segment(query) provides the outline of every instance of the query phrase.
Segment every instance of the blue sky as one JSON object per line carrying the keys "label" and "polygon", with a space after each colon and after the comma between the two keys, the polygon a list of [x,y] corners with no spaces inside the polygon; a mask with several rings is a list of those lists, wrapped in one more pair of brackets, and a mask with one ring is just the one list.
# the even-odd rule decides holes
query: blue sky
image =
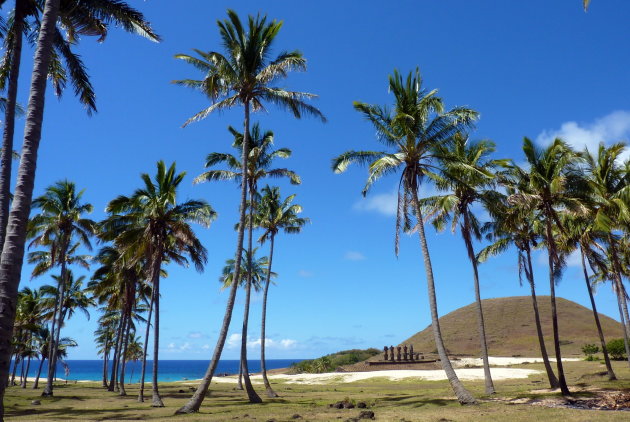
{"label": "blue sky", "polygon": [[[219,290],[218,277],[226,259],[233,257],[238,199],[237,185],[229,183],[192,185],[192,179],[203,171],[204,158],[208,152],[232,150],[227,125],[242,125],[242,109],[213,115],[182,130],[183,121],[209,104],[201,94],[170,84],[170,80],[200,76],[192,67],[172,57],[177,53],[221,49],[216,22],[230,6],[241,15],[260,13],[285,21],[274,51],[300,49],[308,60],[308,72],[292,75],[281,85],[321,96],[313,103],[329,117],[326,125],[314,119],[297,120],[271,106],[268,113],[253,116],[265,128],[275,131],[277,147],[291,147],[294,157],[280,164],[300,173],[304,183],[297,187],[279,182],[284,196],[293,193],[312,222],[300,236],[279,235],[273,269],[280,274],[270,293],[268,321],[268,358],[310,358],[342,349],[374,347],[398,343],[430,324],[424,273],[417,237],[403,236],[399,258],[393,250],[395,178],[381,180],[365,200],[360,194],[367,171],[357,167],[340,176],[330,172],[330,159],[347,149],[371,149],[377,147],[373,128],[351,107],[354,100],[388,105],[387,76],[396,68],[405,73],[419,66],[427,89],[438,88],[447,106],[467,105],[482,113],[473,138],[488,138],[497,142],[497,156],[522,161],[521,144],[523,135],[543,144],[558,134],[578,146],[628,139],[630,132],[630,52],[628,48],[630,3],[626,1],[595,1],[585,14],[579,0],[545,1],[486,1],[304,2],[216,1],[190,0],[175,8],[172,2],[147,1],[131,3],[142,10],[165,41],[159,44],[112,29],[104,44],[85,37],[78,48],[90,71],[97,94],[98,114],[89,119],[69,90],[59,102],[49,90],[35,191],[37,195],[53,182],[67,177],[86,190],[85,199],[95,206],[94,219],[103,219],[105,204],[119,194],[130,194],[139,184],[139,173],[154,173],[156,160],[176,161],[179,170],[188,172],[180,193],[181,200],[203,198],[215,208],[220,216],[210,229],[196,229],[210,255],[204,274],[173,266],[168,267],[169,277],[162,282],[161,357],[165,359],[210,359],[222,319],[228,294]],[[427,229],[436,278],[439,311],[442,315],[474,301],[470,267],[461,238],[448,232],[439,234]],[[519,287],[513,252],[482,265],[480,273],[483,298],[528,294],[528,288]],[[89,321],[79,314],[67,323],[64,334],[76,338],[81,346],[69,354],[74,359],[96,358],[92,338],[97,314]],[[588,298],[578,267],[572,266],[556,290],[557,294],[587,306]],[[239,295],[224,358],[236,358],[242,311]],[[251,358],[257,358],[261,299],[255,295],[250,320]],[[608,286],[602,286],[596,297],[602,312],[616,318],[618,308]],[[27,103],[32,50],[24,54],[19,101]],[[538,252],[536,272],[539,294],[548,293],[545,254]],[[31,268],[24,266],[22,285],[37,286],[50,280],[46,277],[29,282]],[[21,143],[23,120],[17,123],[16,143]]]}

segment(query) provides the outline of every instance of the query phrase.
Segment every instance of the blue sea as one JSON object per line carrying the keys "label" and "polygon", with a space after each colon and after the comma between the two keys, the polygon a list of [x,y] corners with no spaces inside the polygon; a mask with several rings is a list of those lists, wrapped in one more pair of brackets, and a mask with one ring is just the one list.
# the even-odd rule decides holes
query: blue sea
{"label": "blue sea", "polygon": [[[209,360],[160,360],[158,380],[163,382],[199,379],[203,377],[209,364]],[[66,360],[69,371],[67,377],[64,368],[60,363],[57,369],[57,378],[71,381],[78,380],[85,380],[98,381],[102,379],[103,360]],[[222,374],[238,374],[240,360],[220,360],[215,375]],[[138,382],[141,372],[141,362],[129,362],[126,367],[126,382]],[[288,367],[292,364],[302,361],[302,359],[268,359],[266,365],[268,370]],[[250,373],[260,372],[260,360],[248,360],[248,368]],[[28,377],[35,377],[39,366],[39,361],[33,359],[31,362]],[[148,360],[145,381],[151,380],[152,361]],[[42,368],[42,377],[45,378],[47,369],[47,360]],[[19,377],[20,369],[19,366],[15,377]],[[11,368],[13,370],[13,361]]]}

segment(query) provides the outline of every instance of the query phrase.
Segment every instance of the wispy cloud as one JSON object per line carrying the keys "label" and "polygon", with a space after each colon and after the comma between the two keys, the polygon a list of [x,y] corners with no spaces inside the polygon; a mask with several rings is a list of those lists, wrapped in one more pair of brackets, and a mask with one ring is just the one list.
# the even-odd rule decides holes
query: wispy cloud
{"label": "wispy cloud", "polygon": [[190,339],[194,339],[207,338],[208,336],[198,331],[192,331],[194,332],[189,332],[187,336]]}
{"label": "wispy cloud", "polygon": [[303,269],[298,271],[298,276],[305,278],[309,278],[313,276],[314,274],[313,272],[306,270]]}
{"label": "wispy cloud", "polygon": [[[295,339],[284,339],[276,340],[269,338],[265,339],[266,348],[271,349],[281,349],[285,350],[290,349],[297,347],[298,343]],[[241,347],[241,334],[232,334],[228,336],[227,343],[227,347],[231,349],[235,349]],[[247,344],[248,348],[255,347],[260,347],[261,343],[261,338],[254,339],[248,338]]]}
{"label": "wispy cloud", "polygon": [[357,251],[347,251],[344,255],[344,259],[347,260],[354,261],[358,261],[365,260],[366,258],[363,254]]}
{"label": "wispy cloud", "polygon": [[[627,141],[630,137],[630,111],[621,110],[613,112],[592,122],[580,123],[573,121],[569,121],[561,124],[560,128],[543,131],[536,139],[537,144],[548,145],[557,137],[561,138],[578,150],[583,150],[586,146],[591,153],[595,153],[600,142],[609,145],[614,142]],[[625,150],[624,159],[630,158],[630,151]]]}
{"label": "wispy cloud", "polygon": [[[356,202],[353,206],[354,210],[376,212],[388,216],[394,216],[397,212],[398,191],[395,189],[388,193],[370,194]],[[436,196],[437,192],[433,185],[427,183],[422,185],[420,188],[420,197]]]}

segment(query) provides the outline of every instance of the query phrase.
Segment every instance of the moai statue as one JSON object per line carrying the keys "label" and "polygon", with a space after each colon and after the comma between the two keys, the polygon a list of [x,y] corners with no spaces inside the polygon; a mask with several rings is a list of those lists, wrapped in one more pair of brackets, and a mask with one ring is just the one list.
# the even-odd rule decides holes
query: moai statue
{"label": "moai statue", "polygon": [[408,360],[408,349],[407,345],[404,345],[403,348],[403,360],[407,361]]}
{"label": "moai statue", "polygon": [[413,358],[415,358],[413,345],[410,345],[410,352],[409,350],[410,356],[410,360],[412,361],[416,360]]}
{"label": "moai statue", "polygon": [[386,345],[384,348],[384,360],[387,361],[388,359],[388,348]]}
{"label": "moai statue", "polygon": [[390,360],[393,361],[395,360],[394,347],[392,346],[390,346]]}
{"label": "moai statue", "polygon": [[397,361],[401,362],[401,346],[397,346]]}

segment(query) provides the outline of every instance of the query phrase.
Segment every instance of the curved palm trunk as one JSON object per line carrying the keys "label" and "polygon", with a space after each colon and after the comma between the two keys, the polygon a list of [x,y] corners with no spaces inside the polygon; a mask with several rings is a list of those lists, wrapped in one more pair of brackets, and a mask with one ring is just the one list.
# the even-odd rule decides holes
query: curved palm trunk
{"label": "curved palm trunk", "polygon": [[12,161],[15,121],[15,117],[17,102],[17,94],[23,37],[23,1],[18,0],[15,4],[13,32],[14,41],[11,59],[5,109],[4,127],[2,143],[2,148],[0,154],[0,251],[2,248],[5,240],[10,206],[10,187],[12,167]]}
{"label": "curved palm trunk", "polygon": [[630,340],[626,332],[625,328],[628,322],[624,316],[624,315],[621,302],[621,297],[622,296],[617,293],[617,298],[618,308],[620,315],[620,322],[621,322],[624,339],[624,344],[629,363],[630,365]]}
{"label": "curved palm trunk", "polygon": [[265,350],[266,326],[266,312],[268,292],[269,289],[272,267],[274,248],[274,241],[275,235],[271,233],[270,240],[269,262],[263,296],[261,326],[261,368],[262,376],[267,395],[268,397],[273,398],[278,397],[278,395],[273,389],[267,377],[266,367]]}
{"label": "curved palm trunk", "polygon": [[581,261],[583,271],[586,285],[589,296],[596,325],[600,342],[604,356],[605,363],[608,375],[608,379],[612,381],[617,379],[612,368],[606,346],[606,344],[602,328],[600,322],[592,290],[592,287],[589,278],[586,265],[584,251],[582,245],[580,245]]}
{"label": "curved palm trunk", "polygon": [[127,349],[131,325],[131,318],[132,317],[128,316],[127,321],[127,325],[126,332],[124,337],[124,341],[123,350],[121,356],[121,362],[120,379],[119,383],[120,387],[120,391],[119,396],[126,396],[127,394],[125,390],[124,384],[125,380],[125,373]]}
{"label": "curved palm trunk", "polygon": [[29,356],[27,360],[25,372],[24,377],[22,381],[21,387],[24,388],[26,388],[27,384],[28,372],[29,374],[31,360],[31,356]]}
{"label": "curved palm trunk", "polygon": [[543,335],[535,289],[535,285],[531,260],[531,252],[527,244],[526,254],[527,256],[527,263],[528,269],[527,276],[530,287],[531,294],[536,326],[537,334],[542,357],[545,368],[550,386],[551,389],[559,388],[559,382],[551,366],[545,344]]}
{"label": "curved palm trunk", "polygon": [[114,347],[114,352],[112,360],[112,365],[109,386],[107,391],[115,391],[116,385],[116,377],[119,358],[120,347],[121,341],[122,332],[124,321],[124,316],[121,316],[118,326]]}
{"label": "curved palm trunk", "polygon": [[552,322],[557,369],[558,369],[558,379],[562,395],[569,395],[570,393],[566,381],[563,368],[560,346],[558,323],[555,292],[555,272],[554,257],[557,257],[556,245],[553,237],[550,220],[546,217],[546,231],[548,254],[549,269],[550,289],[550,296],[552,316]]}
{"label": "curved palm trunk", "polygon": [[47,383],[41,396],[53,396],[53,381],[55,377],[58,349],[61,327],[63,323],[64,313],[64,306],[66,286],[67,269],[66,266],[66,254],[67,242],[63,241],[59,258],[61,263],[61,274],[58,289],[59,294],[58,299],[58,314],[56,324],[56,326],[51,344],[51,353],[49,357],[49,365],[48,370]]}
{"label": "curved palm trunk", "polygon": [[21,357],[17,354],[15,356],[13,370],[11,376],[10,385],[12,386],[16,385],[15,381],[16,371],[17,373],[17,368],[21,361]]}
{"label": "curved palm trunk", "polygon": [[246,285],[246,293],[244,309],[244,314],[242,326],[241,351],[241,366],[243,374],[243,379],[246,392],[247,392],[249,403],[260,403],[263,402],[254,389],[250,380],[247,358],[247,344],[248,324],[252,282],[252,276],[251,272],[252,266],[252,251],[253,247],[252,243],[253,231],[253,209],[254,193],[253,189],[250,189],[249,197],[250,201],[250,210],[248,222],[248,268],[249,268]]}
{"label": "curved palm trunk", "polygon": [[23,356],[21,360],[20,371],[20,387],[24,381],[25,361],[24,357]]}
{"label": "curved palm trunk", "polygon": [[39,380],[40,378],[43,365],[46,358],[44,355],[42,355],[37,373],[32,389],[37,389],[38,387]]}
{"label": "curved palm trunk", "polygon": [[146,361],[148,346],[150,331],[150,324],[154,303],[154,297],[152,293],[151,297],[148,316],[147,320],[145,336],[145,341],[143,351],[142,365],[140,381],[140,389],[138,397],[138,402],[144,402],[144,391],[145,381],[146,365]]}
{"label": "curved palm trunk", "polygon": [[158,388],[158,373],[159,339],[159,302],[160,298],[159,289],[161,262],[161,249],[153,261],[153,270],[152,274],[154,302],[155,309],[154,318],[154,338],[153,357],[152,380],[152,407],[165,407],[160,396]]}
{"label": "curved palm trunk", "polygon": [[477,259],[474,252],[471,237],[471,231],[468,213],[464,211],[464,225],[462,228],[462,235],[466,245],[468,256],[473,268],[474,284],[476,303],[478,324],[478,328],[482,357],[484,370],[485,384],[485,390],[486,394],[494,394],[495,390],[492,379],[490,369],[484,319],[481,300],[477,263]]}
{"label": "curved palm trunk", "polygon": [[24,255],[27,224],[30,212],[39,144],[41,137],[44,109],[46,85],[55,32],[60,0],[46,0],[44,7],[34,60],[33,70],[21,158],[7,230],[0,265],[0,333],[0,420],[4,414],[3,402],[10,362],[11,348],[11,339],[15,316],[18,289]]}
{"label": "curved palm trunk", "polygon": [[471,404],[476,404],[476,400],[471,394],[463,385],[457,376],[448,357],[444,344],[441,332],[439,321],[432,266],[427,243],[424,228],[423,218],[417,195],[417,191],[412,193],[413,206],[418,220],[418,231],[427,280],[428,294],[434,337],[441,365],[460,404],[464,405]]}
{"label": "curved palm trunk", "polygon": [[233,310],[237,291],[240,280],[240,274],[244,235],[246,216],[247,174],[247,158],[249,154],[249,103],[245,103],[245,116],[241,170],[244,176],[241,182],[241,194],[239,212],[239,222],[235,257],[234,280],[232,284],[226,306],[226,310],[219,335],[210,364],[196,391],[191,399],[183,406],[175,412],[176,414],[193,413],[198,411],[205,397],[222,353],[231,320]]}

